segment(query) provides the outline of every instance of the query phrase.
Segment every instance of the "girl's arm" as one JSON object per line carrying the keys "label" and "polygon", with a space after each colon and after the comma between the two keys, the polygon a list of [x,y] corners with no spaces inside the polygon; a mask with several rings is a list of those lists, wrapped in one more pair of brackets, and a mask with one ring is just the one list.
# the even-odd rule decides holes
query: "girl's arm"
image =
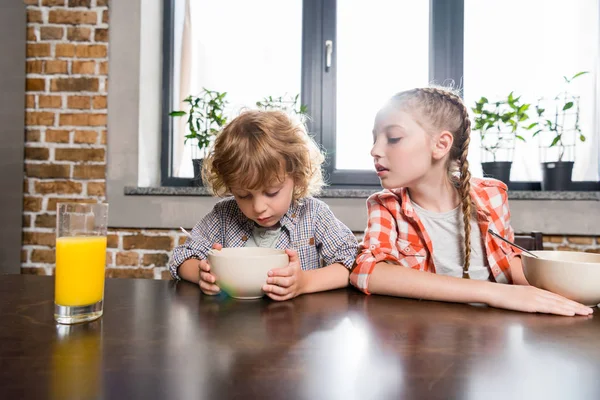
{"label": "girl's arm", "polygon": [[538,312],[569,316],[578,315],[588,315],[592,313],[592,309],[553,293],[530,286],[508,285],[489,282],[451,277],[425,272],[383,262],[378,262],[370,275],[368,283],[368,292],[373,293],[412,298],[441,301],[467,303],[484,303],[494,307],[525,312]]}

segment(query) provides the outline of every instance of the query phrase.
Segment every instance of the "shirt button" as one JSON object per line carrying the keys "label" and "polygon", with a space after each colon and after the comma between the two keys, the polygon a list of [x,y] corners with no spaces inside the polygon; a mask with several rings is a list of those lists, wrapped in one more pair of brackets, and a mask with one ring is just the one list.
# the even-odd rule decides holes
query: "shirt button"
{"label": "shirt button", "polygon": [[404,252],[407,252],[411,249],[407,247],[408,248],[403,249],[406,251]]}
{"label": "shirt button", "polygon": [[370,249],[373,250],[377,247],[374,245],[370,245]]}
{"label": "shirt button", "polygon": [[295,212],[294,214],[293,212],[291,215],[292,218],[295,218],[296,216]]}
{"label": "shirt button", "polygon": [[244,235],[243,235],[241,239],[243,240],[241,241],[247,241],[248,240],[248,236]]}

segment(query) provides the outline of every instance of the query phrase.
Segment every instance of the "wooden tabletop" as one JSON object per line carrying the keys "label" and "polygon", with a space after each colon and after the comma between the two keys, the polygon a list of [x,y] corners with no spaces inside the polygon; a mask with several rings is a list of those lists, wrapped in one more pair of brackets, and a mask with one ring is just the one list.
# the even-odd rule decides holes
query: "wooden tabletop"
{"label": "wooden tabletop", "polygon": [[53,320],[53,277],[5,275],[0,277],[0,399],[84,399],[88,398],[125,399],[225,399],[229,398],[322,399],[600,399],[600,317],[559,317],[512,312],[477,306],[410,300],[380,296],[366,296],[352,289],[302,296],[291,301],[278,303],[267,300],[240,301],[223,297],[205,297],[193,284],[149,280],[107,279],[104,316],[96,322],[73,326],[56,325]]}

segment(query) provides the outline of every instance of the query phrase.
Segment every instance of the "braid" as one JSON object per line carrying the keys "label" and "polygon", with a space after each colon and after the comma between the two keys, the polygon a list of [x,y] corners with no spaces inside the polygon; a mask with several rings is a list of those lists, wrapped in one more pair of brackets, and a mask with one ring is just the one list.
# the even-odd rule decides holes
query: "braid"
{"label": "braid", "polygon": [[469,279],[468,271],[470,266],[471,244],[471,226],[470,222],[472,207],[470,195],[470,183],[471,175],[469,171],[469,164],[467,158],[470,140],[471,124],[467,109],[460,97],[451,92],[433,87],[421,88],[416,90],[429,95],[450,103],[457,107],[461,114],[462,119],[460,132],[454,133],[456,145],[451,149],[451,159],[458,160],[460,171],[460,179],[458,189],[462,207],[464,228],[464,255],[463,278]]}

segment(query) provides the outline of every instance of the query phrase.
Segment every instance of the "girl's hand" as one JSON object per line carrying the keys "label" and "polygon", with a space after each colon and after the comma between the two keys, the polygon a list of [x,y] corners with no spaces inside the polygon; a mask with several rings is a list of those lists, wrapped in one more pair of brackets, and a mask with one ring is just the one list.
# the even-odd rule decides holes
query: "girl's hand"
{"label": "girl's hand", "polygon": [[287,267],[272,269],[268,274],[267,282],[262,289],[271,299],[278,301],[288,300],[302,294],[302,289],[304,284],[303,279],[303,272],[300,265],[300,262],[297,251],[292,249],[285,249],[289,257],[289,263]]}
{"label": "girl's hand", "polygon": [[[207,260],[200,260],[198,268],[199,268],[199,274],[200,278],[198,283],[202,292],[207,295],[215,295],[221,292],[219,287],[215,284],[216,280],[215,276],[211,274],[210,270],[210,266]],[[213,248],[218,250],[222,249],[222,245],[217,243],[213,244]]]}
{"label": "girl's hand", "polygon": [[589,315],[594,312],[591,308],[548,291],[531,286],[526,286],[497,284],[493,293],[491,293],[491,299],[488,303],[490,306],[512,310],[535,313],[535,312],[567,316],[582,315]]}

